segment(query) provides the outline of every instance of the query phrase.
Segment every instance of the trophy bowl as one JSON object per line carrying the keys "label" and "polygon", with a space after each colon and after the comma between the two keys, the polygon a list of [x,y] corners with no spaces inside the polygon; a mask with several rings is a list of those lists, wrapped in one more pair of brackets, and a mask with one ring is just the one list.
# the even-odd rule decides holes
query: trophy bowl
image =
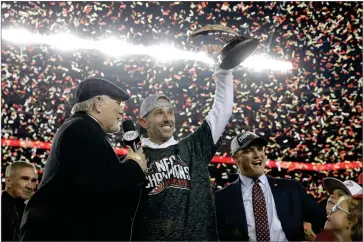
{"label": "trophy bowl", "polygon": [[227,70],[232,69],[240,64],[250,56],[251,56],[258,46],[259,42],[257,39],[239,35],[239,34],[227,27],[220,25],[207,25],[196,31],[189,36],[193,39],[197,36],[207,35],[211,35],[225,43],[221,52],[219,56],[219,68]]}
{"label": "trophy bowl", "polygon": [[237,37],[237,38],[226,44],[223,49],[219,57],[220,61],[219,67],[222,69],[228,70],[233,68],[237,66],[244,61],[250,56],[251,56],[256,49],[260,42],[256,39],[252,38]]}

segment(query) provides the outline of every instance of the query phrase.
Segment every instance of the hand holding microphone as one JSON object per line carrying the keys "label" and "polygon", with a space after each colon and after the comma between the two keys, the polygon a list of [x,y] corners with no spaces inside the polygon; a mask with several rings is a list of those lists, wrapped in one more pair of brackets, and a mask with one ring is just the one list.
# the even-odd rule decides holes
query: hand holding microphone
{"label": "hand holding microphone", "polygon": [[123,121],[122,125],[124,133],[123,136],[123,141],[125,145],[130,146],[133,150],[134,151],[138,150],[138,143],[140,142],[140,138],[138,133],[132,120],[127,120]]}
{"label": "hand holding microphone", "polygon": [[143,149],[138,147],[139,141],[140,143],[140,138],[138,133],[132,120],[125,120],[122,124],[124,133],[123,138],[124,144],[130,147],[128,150],[128,154],[125,159],[131,159],[137,162],[143,171],[147,171],[147,166],[146,157],[144,153],[143,155]]}
{"label": "hand holding microphone", "polygon": [[141,148],[134,152],[133,149],[129,148],[128,149],[128,154],[125,159],[131,159],[137,162],[143,171],[145,171],[147,170],[147,166],[146,157],[144,153],[143,155],[143,149]]}

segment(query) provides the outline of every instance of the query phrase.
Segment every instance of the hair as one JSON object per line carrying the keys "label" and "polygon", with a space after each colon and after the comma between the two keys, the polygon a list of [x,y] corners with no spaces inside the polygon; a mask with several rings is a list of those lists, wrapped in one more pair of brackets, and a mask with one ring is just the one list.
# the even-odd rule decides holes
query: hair
{"label": "hair", "polygon": [[11,164],[6,168],[5,175],[7,177],[11,176],[14,173],[19,169],[26,168],[30,168],[36,170],[35,166],[33,164],[23,161],[18,161]]}
{"label": "hair", "polygon": [[350,230],[350,234],[352,241],[362,241],[362,199],[354,198],[350,197],[346,200],[348,205],[348,210],[351,215],[348,215],[348,221],[352,222],[352,226]]}
{"label": "hair", "polygon": [[336,190],[338,190],[337,196],[338,194],[338,199],[339,199],[344,196],[346,197],[343,199],[347,199],[351,196],[347,196],[349,195],[343,190],[339,188],[335,189],[333,189],[333,191]]}
{"label": "hair", "polygon": [[94,100],[98,97],[94,97],[92,98],[82,102],[76,103],[73,107],[71,111],[71,115],[72,115],[77,112],[86,112],[88,113],[92,111],[93,109],[93,104]]}

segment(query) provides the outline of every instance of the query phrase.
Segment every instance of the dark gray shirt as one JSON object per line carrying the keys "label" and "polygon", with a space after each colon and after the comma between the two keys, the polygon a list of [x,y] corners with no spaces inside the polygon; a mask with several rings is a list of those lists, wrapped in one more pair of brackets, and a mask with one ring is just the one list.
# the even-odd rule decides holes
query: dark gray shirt
{"label": "dark gray shirt", "polygon": [[216,227],[216,218],[213,194],[209,178],[208,164],[220,145],[220,141],[215,146],[214,144],[210,128],[207,122],[203,120],[203,123],[195,132],[176,144],[163,149],[153,149],[145,147],[144,150],[148,159],[148,169],[146,175],[149,182],[146,188],[147,192],[147,203],[143,209],[142,217],[148,240],[173,240],[181,241],[190,240],[194,241],[199,240],[218,240],[218,235]]}

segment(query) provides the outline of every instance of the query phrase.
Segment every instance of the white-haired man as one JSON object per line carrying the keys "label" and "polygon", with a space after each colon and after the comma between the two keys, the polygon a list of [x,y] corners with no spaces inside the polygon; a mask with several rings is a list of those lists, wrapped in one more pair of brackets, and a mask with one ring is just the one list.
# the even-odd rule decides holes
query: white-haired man
{"label": "white-haired man", "polygon": [[145,157],[142,153],[142,149],[134,153],[131,149],[125,160],[121,163],[108,140],[106,134],[116,132],[120,129],[119,123],[122,119],[123,111],[122,103],[128,99],[129,95],[113,83],[102,79],[87,79],[78,85],[76,92],[76,104],[73,109],[73,114],[58,130],[53,141],[53,145],[46,164],[43,177],[38,190],[29,201],[25,210],[21,226],[22,240],[38,241],[42,240],[53,241],[122,241],[132,239],[133,219],[137,211],[141,191],[145,181],[144,171],[146,167]]}

